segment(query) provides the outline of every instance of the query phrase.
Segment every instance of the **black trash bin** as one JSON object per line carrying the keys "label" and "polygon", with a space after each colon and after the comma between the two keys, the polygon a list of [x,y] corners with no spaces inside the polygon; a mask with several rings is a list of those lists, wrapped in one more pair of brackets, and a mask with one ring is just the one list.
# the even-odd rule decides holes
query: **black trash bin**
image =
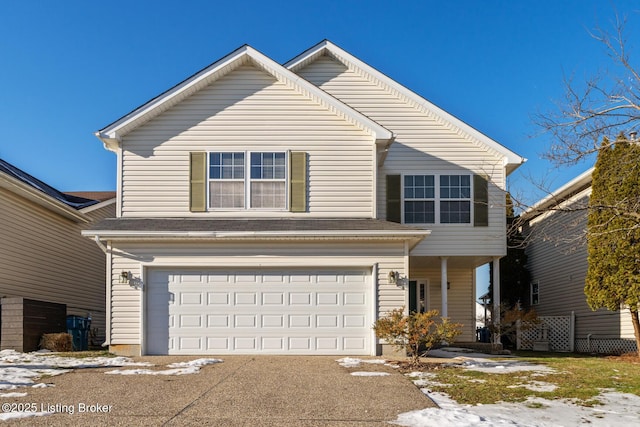
{"label": "black trash bin", "polygon": [[488,327],[482,327],[484,328],[480,328],[479,334],[480,336],[480,342],[485,343],[489,343],[491,340],[491,335],[490,331]]}
{"label": "black trash bin", "polygon": [[69,315],[66,320],[67,326],[67,332],[72,336],[73,351],[81,351],[88,350],[88,340],[91,320],[92,319],[74,315]]}

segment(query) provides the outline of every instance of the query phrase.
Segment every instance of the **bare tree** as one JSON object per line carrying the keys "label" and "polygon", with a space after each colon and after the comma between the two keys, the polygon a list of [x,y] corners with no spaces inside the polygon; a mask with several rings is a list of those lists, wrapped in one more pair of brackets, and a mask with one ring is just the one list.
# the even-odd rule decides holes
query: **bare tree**
{"label": "bare tree", "polygon": [[628,43],[625,37],[625,27],[628,18],[616,16],[612,32],[598,27],[590,35],[602,44],[611,60],[612,69],[599,71],[596,75],[583,83],[575,81],[573,77],[564,79],[565,89],[564,99],[556,103],[557,109],[551,112],[539,113],[534,118],[534,122],[545,132],[550,133],[554,141],[544,157],[556,165],[575,164],[591,156],[598,151],[605,136],[614,141],[617,135],[622,133],[634,138],[640,126],[640,71],[633,63],[629,54]]}
{"label": "bare tree", "polygon": [[[609,70],[601,70],[594,76],[584,82],[576,82],[574,78],[564,78],[565,96],[551,112],[537,114],[533,120],[543,132],[551,135],[553,141],[544,157],[557,166],[572,165],[584,161],[594,161],[596,156],[626,144],[637,147],[640,124],[640,69],[633,63],[625,33],[627,18],[616,15],[612,32],[599,27],[591,33],[592,37],[603,45],[611,61]],[[596,242],[607,241],[613,246],[628,245],[636,265],[640,252],[635,244],[640,226],[640,193],[636,175],[626,171],[629,165],[635,171],[640,161],[636,150],[633,155],[616,161],[628,163],[609,164],[610,169],[618,174],[616,179],[609,182],[609,189],[614,196],[607,198],[595,198],[595,189],[592,198],[578,187],[574,193],[550,193],[545,201],[527,209],[524,220],[539,216],[551,218],[544,226],[540,221],[536,231],[528,234],[528,238],[553,240],[558,247],[572,240],[575,248],[589,243],[589,272],[595,268],[594,249],[601,249]],[[640,329],[637,269],[612,258],[612,252],[604,250],[604,262],[611,268],[593,280],[585,289],[591,308],[605,307],[611,310],[619,310],[623,307],[631,311],[637,347],[640,352]],[[624,295],[633,295],[631,299],[619,299],[608,305],[595,298],[608,282],[613,283],[611,289]],[[596,212],[608,220],[596,225],[591,219]],[[618,276],[626,277],[627,281],[617,280]],[[626,193],[618,191],[623,185]],[[591,177],[585,185],[591,186]],[[560,225],[568,229],[561,230]]]}

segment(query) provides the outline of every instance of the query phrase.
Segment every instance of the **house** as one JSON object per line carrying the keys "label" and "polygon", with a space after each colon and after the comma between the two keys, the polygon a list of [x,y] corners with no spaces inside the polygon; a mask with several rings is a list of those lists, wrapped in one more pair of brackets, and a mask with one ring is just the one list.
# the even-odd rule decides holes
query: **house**
{"label": "house", "polygon": [[14,349],[18,351],[29,351],[36,350],[43,333],[66,331],[65,315],[92,316],[91,340],[97,345],[105,341],[105,254],[94,244],[81,236],[81,230],[93,222],[115,215],[115,192],[73,193],[63,193],[5,161],[0,159],[0,242],[0,293],[2,310],[0,336],[0,349]]}
{"label": "house", "polygon": [[587,270],[587,257],[586,234],[589,197],[591,193],[591,168],[537,203],[522,215],[524,222],[523,232],[527,235],[528,244],[526,250],[531,277],[530,294],[531,305],[541,317],[548,319],[549,327],[553,330],[553,318],[571,318],[571,322],[564,322],[561,329],[570,329],[564,334],[570,341],[566,349],[573,349],[578,352],[601,353],[618,353],[635,352],[636,348],[633,328],[628,310],[610,311],[605,309],[591,310],[587,304],[584,289]]}
{"label": "house", "polygon": [[97,132],[97,137],[118,156],[117,215],[82,232],[107,249],[109,319],[107,337],[111,351],[120,354],[377,354],[388,349],[376,341],[371,327],[377,318],[396,308],[441,310],[441,314],[465,325],[461,340],[475,341],[475,267],[505,255],[504,187],[506,178],[524,159],[328,41],[322,41],[282,66],[248,45],[241,47]]}

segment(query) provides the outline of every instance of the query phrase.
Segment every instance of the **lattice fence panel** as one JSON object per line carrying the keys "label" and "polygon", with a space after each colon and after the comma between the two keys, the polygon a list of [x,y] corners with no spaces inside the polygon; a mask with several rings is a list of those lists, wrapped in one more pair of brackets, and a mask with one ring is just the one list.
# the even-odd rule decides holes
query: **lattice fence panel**
{"label": "lattice fence panel", "polygon": [[635,341],[627,339],[605,339],[594,338],[590,339],[576,339],[576,351],[586,353],[615,354],[636,353],[637,349]]}
{"label": "lattice fence panel", "polygon": [[545,340],[543,329],[547,328],[546,339],[549,343],[549,349],[552,351],[571,351],[572,347],[571,343],[572,331],[572,320],[571,316],[540,316],[541,323],[531,328],[521,328],[518,332],[518,342],[517,349],[528,350],[533,349],[534,342]]}

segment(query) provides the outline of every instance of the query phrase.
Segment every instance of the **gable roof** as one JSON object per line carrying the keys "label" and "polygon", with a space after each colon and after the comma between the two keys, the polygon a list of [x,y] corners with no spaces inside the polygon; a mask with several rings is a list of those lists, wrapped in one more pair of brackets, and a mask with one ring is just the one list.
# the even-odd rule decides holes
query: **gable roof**
{"label": "gable roof", "polygon": [[345,104],[248,45],[244,45],[217,61],[208,66],[102,129],[96,132],[96,136],[104,143],[106,148],[115,151],[121,138],[133,130],[177,104],[189,96],[212,83],[242,65],[249,63],[256,66],[276,79],[285,82],[302,94],[319,103],[356,126],[372,135],[380,143],[386,143],[393,138],[392,132]]}
{"label": "gable roof", "polygon": [[424,98],[400,84],[374,68],[365,63],[328,40],[325,39],[283,65],[289,69],[295,72],[325,55],[329,56],[349,68],[354,69],[378,82],[413,103],[428,114],[454,127],[457,131],[465,134],[492,150],[504,158],[505,166],[508,174],[512,172],[527,160],[459,119],[443,110]]}
{"label": "gable roof", "polygon": [[522,219],[530,220],[546,212],[551,208],[560,204],[566,201],[590,187],[592,180],[593,166],[587,170],[534,204],[522,214]]}
{"label": "gable roof", "polygon": [[56,189],[27,173],[5,161],[0,158],[0,187],[7,188],[13,192],[17,192],[22,196],[40,205],[57,212],[71,219],[85,221],[84,217],[79,211],[90,206],[98,204],[98,200],[91,199],[74,195],[64,193]]}

